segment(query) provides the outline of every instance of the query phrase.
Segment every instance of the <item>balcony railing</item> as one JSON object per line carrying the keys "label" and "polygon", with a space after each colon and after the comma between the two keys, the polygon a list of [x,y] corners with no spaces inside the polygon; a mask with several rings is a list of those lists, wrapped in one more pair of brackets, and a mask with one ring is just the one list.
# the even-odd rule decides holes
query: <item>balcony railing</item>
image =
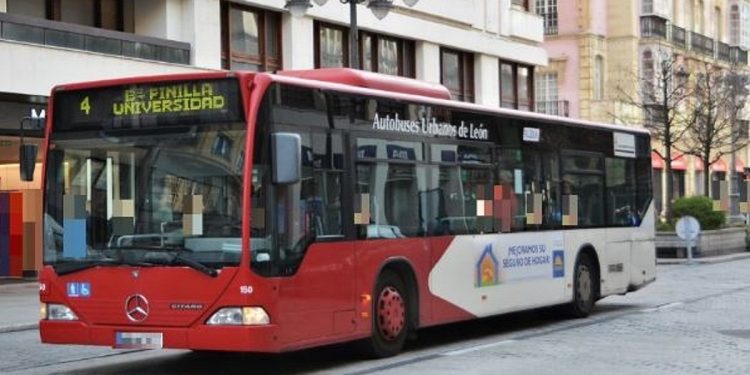
{"label": "balcony railing", "polygon": [[717,58],[723,61],[727,62],[731,62],[730,46],[728,44],[721,42],[717,42],[716,46],[717,48]]}
{"label": "balcony railing", "polygon": [[735,63],[747,65],[748,63],[748,52],[741,49],[741,48],[737,46],[734,46],[730,47],[730,61]]}
{"label": "balcony railing", "polygon": [[565,100],[559,100],[557,101],[536,101],[536,108],[534,112],[560,116],[569,117],[569,101]]}
{"label": "balcony railing", "polygon": [[663,18],[656,16],[644,16],[640,18],[641,28],[641,37],[654,37],[666,39],[667,37],[667,20]]}
{"label": "balcony railing", "polygon": [[190,64],[190,44],[186,43],[85,26],[64,23],[35,18],[13,15],[0,12],[0,39],[9,40],[88,51],[120,56],[132,57],[165,62],[184,64]]}
{"label": "balcony railing", "polygon": [[675,25],[671,25],[671,29],[672,33],[671,35],[672,39],[671,39],[673,43],[679,47],[683,48],[687,48],[687,40],[686,33],[685,29]]}
{"label": "balcony railing", "polygon": [[714,44],[713,39],[698,33],[694,32],[690,32],[691,40],[691,47],[695,50],[699,52],[714,57]]}

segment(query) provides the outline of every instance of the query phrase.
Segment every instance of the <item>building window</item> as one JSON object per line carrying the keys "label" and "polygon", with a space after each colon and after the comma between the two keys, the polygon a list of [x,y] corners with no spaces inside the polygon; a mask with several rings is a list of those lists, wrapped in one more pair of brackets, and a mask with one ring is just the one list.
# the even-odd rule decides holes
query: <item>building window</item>
{"label": "building window", "polygon": [[556,35],[558,32],[558,23],[557,4],[557,0],[536,0],[535,7],[537,14],[543,17],[544,21],[544,31],[545,35]]}
{"label": "building window", "polygon": [[740,39],[740,18],[739,7],[736,5],[732,5],[730,9],[730,36],[729,34],[730,45],[735,46],[739,45]]}
{"label": "building window", "polygon": [[441,82],[445,87],[449,89],[454,99],[461,101],[474,102],[474,61],[472,53],[442,48],[441,51]]}
{"label": "building window", "polygon": [[504,61],[500,61],[500,101],[501,107],[528,110],[533,107],[533,90],[534,84],[532,67],[508,62]]}
{"label": "building window", "polygon": [[722,14],[720,8],[716,7],[714,10],[714,16],[712,22],[714,22],[714,38],[718,41],[719,41],[723,40],[722,35]]}
{"label": "building window", "polygon": [[[359,32],[359,55],[363,70],[387,74],[415,78],[415,49],[413,41],[364,31]],[[315,27],[315,68],[349,67],[349,30],[339,26],[316,22]]]}
{"label": "building window", "polygon": [[593,94],[593,100],[599,101],[603,99],[604,75],[603,59],[600,55],[595,57],[594,71]]}
{"label": "building window", "polygon": [[368,71],[378,72],[391,75],[415,78],[415,55],[414,42],[408,40],[380,35],[368,32],[362,32],[360,36],[362,69]]}
{"label": "building window", "polygon": [[64,22],[74,24],[105,29],[128,32],[134,32],[134,0],[7,0],[7,13],[18,15]]}
{"label": "building window", "polygon": [[643,91],[645,100],[651,102],[655,95],[654,88],[654,61],[652,52],[648,49],[642,53],[642,73]]}
{"label": "building window", "polygon": [[316,68],[349,67],[349,48],[348,33],[346,29],[342,27],[320,23],[316,23],[315,26],[315,64]]}
{"label": "building window", "polygon": [[238,69],[256,71],[271,71],[282,68],[281,49],[280,13],[237,5],[233,3],[222,2],[222,66],[227,69]]}
{"label": "building window", "polygon": [[522,9],[528,11],[529,9],[529,0],[512,0],[512,4],[514,7]]}
{"label": "building window", "polygon": [[737,141],[742,142],[749,142],[747,141],[750,140],[749,134],[750,136],[750,121],[746,120],[737,120],[737,129],[736,127],[737,135]]}
{"label": "building window", "polygon": [[742,48],[747,49],[750,45],[750,4],[744,1],[742,4],[740,19],[740,26],[739,36],[740,34],[739,46],[744,47]]}
{"label": "building window", "polygon": [[564,115],[562,114],[558,105],[558,79],[556,72],[538,74],[535,80],[536,108],[536,112],[554,115]]}
{"label": "building window", "polygon": [[654,12],[654,1],[652,0],[642,0],[642,14],[653,14]]}

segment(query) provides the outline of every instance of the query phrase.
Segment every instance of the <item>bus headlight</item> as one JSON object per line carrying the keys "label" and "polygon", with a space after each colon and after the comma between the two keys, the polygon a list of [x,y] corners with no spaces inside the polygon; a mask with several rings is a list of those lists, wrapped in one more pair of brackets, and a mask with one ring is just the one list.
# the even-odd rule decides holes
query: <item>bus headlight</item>
{"label": "bus headlight", "polygon": [[260,307],[227,307],[219,310],[210,317],[206,323],[208,325],[268,325],[270,322],[270,318],[264,309]]}
{"label": "bus headlight", "polygon": [[68,307],[64,305],[60,304],[42,304],[40,311],[41,314],[45,314],[41,317],[44,319],[51,320],[65,320],[67,321],[78,320],[78,318],[74,312]]}

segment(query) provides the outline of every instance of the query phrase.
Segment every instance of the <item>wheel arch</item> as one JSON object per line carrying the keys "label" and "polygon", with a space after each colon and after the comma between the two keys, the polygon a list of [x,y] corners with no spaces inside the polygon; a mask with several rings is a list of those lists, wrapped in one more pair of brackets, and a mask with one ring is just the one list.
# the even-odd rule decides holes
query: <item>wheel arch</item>
{"label": "wheel arch", "polygon": [[[586,243],[581,245],[578,251],[576,256],[575,263],[573,263],[577,265],[579,259],[582,254],[586,254],[592,261],[594,265],[595,277],[596,282],[594,283],[595,291],[595,299],[599,299],[601,295],[601,265],[599,257],[597,252],[594,246],[590,243]],[[575,271],[575,265],[574,268]]]}
{"label": "wheel arch", "polygon": [[374,290],[382,273],[388,270],[395,272],[401,279],[405,285],[407,296],[409,330],[414,331],[420,326],[419,317],[420,308],[419,287],[413,265],[408,259],[401,257],[397,257],[388,259],[383,263],[377,273],[370,290]]}

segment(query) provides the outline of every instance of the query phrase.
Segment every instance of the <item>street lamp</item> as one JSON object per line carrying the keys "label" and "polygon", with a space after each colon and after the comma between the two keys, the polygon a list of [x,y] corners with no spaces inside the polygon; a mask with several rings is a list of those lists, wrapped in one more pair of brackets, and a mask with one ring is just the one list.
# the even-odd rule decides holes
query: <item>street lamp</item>
{"label": "street lamp", "polygon": [[729,216],[730,221],[739,222],[744,219],[739,212],[739,200],[740,194],[739,190],[740,186],[737,175],[735,170],[736,166],[737,139],[738,133],[737,125],[738,119],[738,113],[744,106],[744,101],[747,95],[747,78],[732,70],[727,77],[730,87],[731,105],[730,109],[731,147],[730,162],[731,166],[727,173],[729,181],[729,190],[728,194],[730,199]]}
{"label": "street lamp", "polygon": [[[359,47],[356,5],[367,2],[367,6],[379,20],[384,19],[393,7],[393,0],[338,0],[343,4],[350,4],[350,27],[349,32],[350,50],[350,67],[360,69],[359,58]],[[303,16],[312,5],[310,0],[286,0],[285,8],[287,8],[293,17],[297,18]],[[402,0],[407,6],[412,7],[420,0]],[[312,0],[319,6],[323,6],[328,0]]]}

